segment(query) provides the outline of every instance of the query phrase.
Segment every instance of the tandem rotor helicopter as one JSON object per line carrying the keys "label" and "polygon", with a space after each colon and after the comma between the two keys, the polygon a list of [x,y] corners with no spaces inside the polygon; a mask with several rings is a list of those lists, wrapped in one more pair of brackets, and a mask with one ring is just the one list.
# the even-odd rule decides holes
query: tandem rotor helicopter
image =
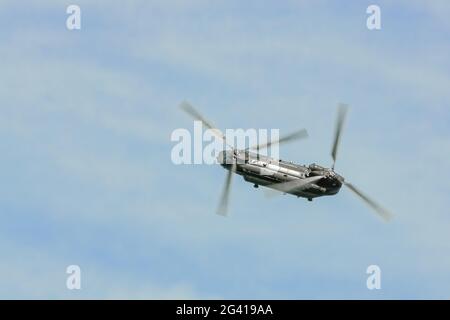
{"label": "tandem rotor helicopter", "polygon": [[254,187],[262,186],[276,190],[286,194],[290,194],[310,200],[317,197],[334,195],[338,193],[343,184],[376,212],[382,218],[387,221],[393,216],[387,211],[349,182],[345,181],[344,177],[334,171],[338,147],[346,114],[348,109],[347,105],[339,104],[334,137],[331,153],[333,161],[331,168],[324,167],[313,163],[308,166],[301,165],[276,159],[259,154],[259,150],[270,147],[275,144],[281,144],[308,137],[307,131],[302,129],[282,137],[277,140],[261,144],[242,150],[238,150],[227,143],[225,135],[202,116],[189,102],[183,101],[179,107],[196,120],[200,121],[218,137],[222,139],[229,150],[219,152],[217,162],[228,171],[217,211],[219,215],[226,216],[233,173],[243,176],[244,180],[254,184]]}

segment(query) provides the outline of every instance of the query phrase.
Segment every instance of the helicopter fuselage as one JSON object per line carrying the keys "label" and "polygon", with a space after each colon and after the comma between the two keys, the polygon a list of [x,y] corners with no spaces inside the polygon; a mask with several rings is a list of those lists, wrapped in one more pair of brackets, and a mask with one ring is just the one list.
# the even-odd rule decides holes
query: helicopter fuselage
{"label": "helicopter fuselage", "polygon": [[323,176],[323,178],[315,182],[300,190],[291,190],[287,192],[282,192],[309,199],[317,197],[337,194],[342,186],[343,177],[334,172],[332,169],[313,164],[306,166],[293,163],[268,157],[260,154],[243,150],[234,152],[230,151],[224,151],[219,154],[218,161],[225,169],[231,170],[232,166],[232,161],[236,161],[235,172],[237,174],[243,176],[244,180],[248,182],[253,183],[255,187],[262,186],[277,189],[277,185],[294,180],[303,179],[316,176]]}
{"label": "helicopter fuselage", "polygon": [[[334,171],[339,142],[348,106],[343,104],[339,105],[334,138],[331,151],[331,156],[333,160],[333,164],[331,168],[322,167],[313,163],[307,166],[272,158],[259,154],[259,150],[266,149],[275,144],[279,144],[307,137],[307,133],[305,129],[298,130],[290,134],[266,143],[260,143],[243,150],[238,150],[233,146],[227,143],[225,135],[208,121],[193,107],[188,102],[183,102],[180,106],[183,110],[196,120],[201,121],[232,150],[222,150],[217,157],[217,163],[221,164],[228,171],[217,211],[219,215],[226,216],[233,173],[243,176],[244,180],[251,183],[256,187],[263,186],[300,197],[306,198],[310,201],[316,197],[336,195],[344,184],[345,186],[369,206],[386,221],[393,217],[391,213],[382,207],[355,186]],[[257,150],[256,154],[248,150]]]}

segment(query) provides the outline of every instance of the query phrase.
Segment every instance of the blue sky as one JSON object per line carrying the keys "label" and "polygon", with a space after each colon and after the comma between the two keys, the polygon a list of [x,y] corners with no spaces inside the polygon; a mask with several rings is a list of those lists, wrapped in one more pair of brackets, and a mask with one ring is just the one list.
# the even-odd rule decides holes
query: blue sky
{"label": "blue sky", "polygon": [[[450,4],[446,1],[345,1],[234,1],[30,1],[1,1],[0,7],[0,298],[261,298],[310,299],[450,298],[450,219],[449,204],[450,130],[450,72]],[[224,169],[214,166],[174,166],[170,159],[170,133],[177,128],[193,128],[193,122],[176,108],[186,98],[222,128],[279,128],[281,133],[305,127],[310,138],[281,148],[281,157],[303,163],[331,164],[330,151],[337,102],[344,101],[351,105],[335,170],[389,208],[396,218],[387,225],[345,189],[334,197],[316,199],[312,203],[293,197],[264,198],[264,194],[239,178],[234,179],[229,217],[225,219],[214,214],[225,177]],[[69,32],[65,26],[67,5],[77,3],[82,9],[82,30]],[[381,6],[382,30],[370,32],[366,27],[366,7],[372,3]],[[82,290],[66,290],[66,266],[77,263],[82,269]],[[382,289],[371,291],[366,288],[366,268],[375,263],[382,269]]]}

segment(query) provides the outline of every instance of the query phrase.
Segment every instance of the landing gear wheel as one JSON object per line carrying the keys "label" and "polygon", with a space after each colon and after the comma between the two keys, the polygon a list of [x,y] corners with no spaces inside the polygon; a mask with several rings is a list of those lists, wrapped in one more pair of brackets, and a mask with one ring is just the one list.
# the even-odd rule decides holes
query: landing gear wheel
{"label": "landing gear wheel", "polygon": [[256,184],[254,184],[254,188],[257,188],[260,187]]}
{"label": "landing gear wheel", "polygon": [[308,201],[312,201],[312,198],[308,198]]}

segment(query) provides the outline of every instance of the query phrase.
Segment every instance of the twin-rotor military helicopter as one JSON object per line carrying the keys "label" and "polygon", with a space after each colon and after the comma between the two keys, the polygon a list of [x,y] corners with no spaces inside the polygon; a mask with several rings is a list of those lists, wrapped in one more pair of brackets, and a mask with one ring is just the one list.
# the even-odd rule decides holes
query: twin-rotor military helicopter
{"label": "twin-rotor military helicopter", "polygon": [[334,195],[338,193],[343,184],[352,191],[386,221],[390,219],[392,215],[385,209],[372,200],[353,185],[348,182],[340,175],[334,171],[338,147],[346,114],[348,109],[347,105],[339,104],[335,132],[331,154],[333,161],[331,169],[313,163],[307,166],[272,158],[259,154],[259,150],[270,147],[275,144],[280,144],[307,137],[307,131],[302,129],[282,137],[277,140],[261,144],[242,150],[238,150],[227,143],[225,135],[203,116],[191,105],[187,102],[182,102],[180,108],[196,120],[200,121],[218,137],[222,139],[230,150],[222,151],[218,154],[217,160],[219,164],[228,170],[217,213],[225,216],[227,212],[231,184],[233,173],[243,176],[245,181],[253,183],[255,187],[262,186],[299,197],[306,198],[310,201],[317,197]]}

